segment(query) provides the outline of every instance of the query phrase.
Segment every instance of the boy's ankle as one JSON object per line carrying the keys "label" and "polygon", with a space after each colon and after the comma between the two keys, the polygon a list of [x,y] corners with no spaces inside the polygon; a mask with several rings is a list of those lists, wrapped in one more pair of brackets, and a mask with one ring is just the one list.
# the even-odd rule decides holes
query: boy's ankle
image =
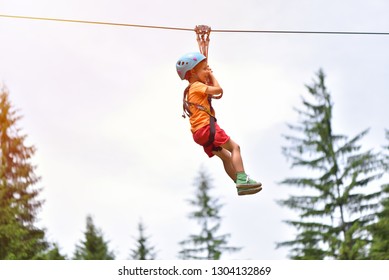
{"label": "boy's ankle", "polygon": [[236,176],[237,180],[236,178],[236,183],[242,183],[247,181],[247,175],[244,171],[242,172],[237,172]]}
{"label": "boy's ankle", "polygon": [[237,176],[236,184],[239,189],[239,187],[252,186],[259,186],[263,185],[261,183],[254,180],[250,178],[249,177],[245,172],[239,172],[238,171]]}

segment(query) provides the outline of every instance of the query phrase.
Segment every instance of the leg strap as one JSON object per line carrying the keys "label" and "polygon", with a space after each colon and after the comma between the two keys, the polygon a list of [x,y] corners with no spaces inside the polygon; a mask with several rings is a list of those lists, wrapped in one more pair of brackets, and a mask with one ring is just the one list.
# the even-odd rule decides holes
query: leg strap
{"label": "leg strap", "polygon": [[217,147],[213,146],[213,143],[215,139],[216,127],[215,129],[216,118],[212,116],[210,116],[210,132],[208,140],[208,141],[202,146],[207,147],[211,145],[212,145],[212,151],[218,151],[222,150],[222,147]]}

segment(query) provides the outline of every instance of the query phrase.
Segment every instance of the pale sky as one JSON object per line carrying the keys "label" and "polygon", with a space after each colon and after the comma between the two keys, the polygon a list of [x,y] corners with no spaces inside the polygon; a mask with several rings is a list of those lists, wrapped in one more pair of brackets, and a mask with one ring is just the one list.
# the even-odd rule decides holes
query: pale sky
{"label": "pale sky", "polygon": [[[387,108],[389,103],[389,36],[366,36],[211,33],[209,63],[224,90],[223,99],[213,102],[220,126],[240,145],[247,173],[264,184],[263,192],[253,196],[238,197],[233,183],[224,172],[219,158],[209,159],[192,139],[187,119],[182,118],[182,93],[187,84],[176,75],[175,63],[182,54],[198,50],[194,32],[176,31],[0,18],[0,81],[9,89],[11,102],[23,117],[18,125],[28,137],[26,142],[38,148],[32,163],[37,165],[36,174],[42,178],[38,186],[43,188],[40,196],[45,202],[39,214],[39,225],[46,228],[48,239],[59,244],[63,253],[71,257],[85,229],[87,215],[91,214],[97,227],[101,228],[118,259],[126,259],[134,243],[133,237],[137,235],[137,223],[142,218],[160,259],[176,259],[180,248],[178,243],[199,230],[198,224],[186,217],[193,210],[186,201],[193,196],[195,179],[202,167],[213,177],[214,194],[225,204],[221,211],[223,218],[220,233],[230,233],[229,245],[243,247],[239,253],[224,255],[224,259],[287,259],[287,249],[275,249],[275,243],[292,239],[294,231],[281,222],[296,215],[289,210],[280,207],[274,202],[300,190],[290,189],[277,183],[289,176],[301,174],[302,170],[292,170],[280,150],[285,142],[280,135],[289,132],[285,123],[298,121],[293,107],[299,106],[306,91],[305,84],[309,85],[320,67],[327,75],[326,83],[334,102],[334,127],[337,133],[352,136],[370,126],[371,130],[362,143],[365,150],[372,148],[378,151],[385,143],[384,130],[389,129]],[[155,1],[107,0],[0,0],[0,14],[18,15],[191,28],[203,24],[219,29],[389,32],[389,4],[386,0],[346,1],[299,0],[182,1],[176,0]]]}

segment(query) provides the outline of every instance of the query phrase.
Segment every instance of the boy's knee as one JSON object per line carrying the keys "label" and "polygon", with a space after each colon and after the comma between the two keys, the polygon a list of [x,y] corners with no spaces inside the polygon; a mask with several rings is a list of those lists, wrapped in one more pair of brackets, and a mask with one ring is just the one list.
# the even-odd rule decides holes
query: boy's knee
{"label": "boy's knee", "polygon": [[233,152],[240,152],[240,148],[239,144],[238,144],[230,139],[223,147],[224,148],[228,150],[228,151],[232,153]]}
{"label": "boy's knee", "polygon": [[223,150],[217,151],[213,151],[213,154],[217,155],[222,161],[227,161],[231,160],[231,154],[225,150],[221,149]]}

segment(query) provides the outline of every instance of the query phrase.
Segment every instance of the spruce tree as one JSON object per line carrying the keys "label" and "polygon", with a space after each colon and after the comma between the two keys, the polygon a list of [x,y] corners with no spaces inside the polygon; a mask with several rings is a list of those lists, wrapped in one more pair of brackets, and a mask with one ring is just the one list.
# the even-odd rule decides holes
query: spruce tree
{"label": "spruce tree", "polygon": [[91,216],[87,216],[86,230],[84,234],[85,239],[81,241],[79,245],[76,245],[76,249],[74,255],[74,260],[113,260],[115,257],[114,253],[109,251],[108,244],[104,239],[103,235],[100,229],[96,228],[94,224]]}
{"label": "spruce tree", "polygon": [[50,244],[48,249],[36,258],[39,260],[65,260],[67,259],[66,255],[62,255],[60,252],[60,248],[59,248],[58,244],[54,243],[52,244]]}
{"label": "spruce tree", "polygon": [[36,168],[31,162],[35,152],[35,147],[25,145],[26,135],[21,135],[21,130],[17,127],[17,123],[21,118],[13,108],[9,99],[8,91],[4,88],[0,88],[0,259],[17,259],[21,260],[34,259],[47,248],[44,230],[39,228],[35,225],[38,210],[42,207],[42,201],[38,200],[40,190],[34,186],[39,182],[40,178],[34,173]]}
{"label": "spruce tree", "polygon": [[221,217],[219,213],[223,205],[219,203],[219,200],[211,196],[210,192],[213,188],[210,183],[210,178],[201,170],[197,182],[197,186],[194,199],[189,201],[190,204],[196,208],[196,210],[189,214],[189,218],[196,220],[200,227],[200,233],[190,235],[188,239],[179,243],[183,248],[179,253],[179,257],[182,259],[200,259],[219,260],[224,252],[235,252],[240,250],[240,248],[228,246],[228,242],[229,234],[218,235],[221,224]]}
{"label": "spruce tree", "polygon": [[[383,197],[381,200],[381,205],[382,209],[377,215],[377,223],[373,224],[371,228],[372,234],[372,245],[371,245],[369,258],[375,260],[389,260],[389,183],[383,185],[382,188]],[[384,147],[385,151],[383,155],[383,161],[385,170],[387,175],[389,175],[389,129],[386,133],[386,138],[388,141],[388,145]]]}
{"label": "spruce tree", "polygon": [[142,222],[140,221],[138,225],[139,236],[137,237],[136,242],[136,248],[131,250],[130,258],[134,260],[151,260],[155,259],[156,255],[154,246],[150,246],[149,243],[149,237],[145,235],[145,228]]}
{"label": "spruce tree", "polygon": [[335,134],[333,130],[333,103],[325,85],[325,75],[320,69],[313,84],[307,87],[309,95],[302,100],[303,109],[296,109],[300,117],[298,125],[288,125],[295,135],[284,135],[285,139],[289,142],[289,146],[283,147],[283,153],[292,163],[292,168],[301,167],[305,172],[306,176],[288,178],[282,181],[283,184],[304,189],[297,195],[292,195],[287,199],[279,201],[280,205],[287,207],[298,212],[299,218],[295,220],[287,220],[286,223],[294,227],[297,231],[297,235],[293,240],[277,243],[278,247],[285,246],[291,248],[291,259],[365,259],[370,238],[368,228],[374,221],[375,212],[378,208],[377,201],[381,194],[372,190],[376,181],[382,175],[378,155],[371,151],[361,151],[360,141],[367,134],[368,130],[363,131],[351,139],[344,135]]}

